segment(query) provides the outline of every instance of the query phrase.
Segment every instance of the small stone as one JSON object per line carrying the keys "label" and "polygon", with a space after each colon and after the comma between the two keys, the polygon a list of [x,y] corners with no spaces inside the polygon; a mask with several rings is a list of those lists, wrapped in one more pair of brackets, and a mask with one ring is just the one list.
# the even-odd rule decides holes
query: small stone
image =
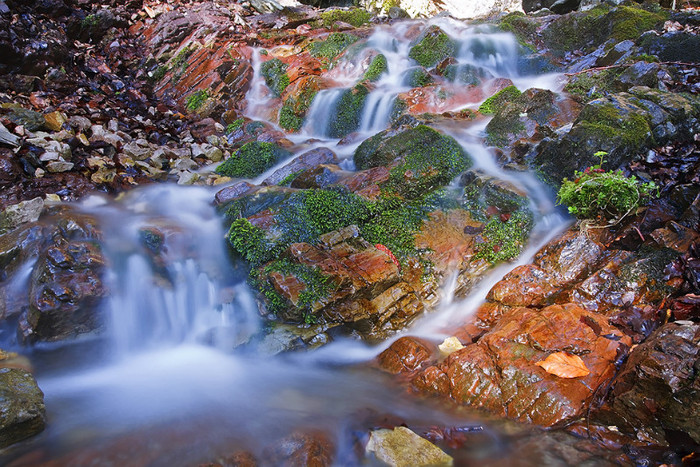
{"label": "small stone", "polygon": [[187,171],[183,171],[178,174],[178,185],[192,185],[201,178],[199,174]]}
{"label": "small stone", "polygon": [[69,162],[61,161],[53,161],[49,163],[48,162],[47,167],[48,171],[54,173],[66,172],[72,170],[75,164]]}
{"label": "small stone", "polygon": [[464,347],[457,337],[452,336],[444,340],[443,343],[438,346],[438,348],[443,356],[447,356],[463,348]]}
{"label": "small stone", "polygon": [[61,202],[61,200],[60,195],[48,193],[50,194],[46,194],[46,201],[49,202],[56,203]]}
{"label": "small stone", "polygon": [[20,138],[12,134],[5,126],[0,123],[0,144],[4,144],[12,146],[18,146]]}
{"label": "small stone", "polygon": [[223,158],[223,152],[217,147],[210,145],[203,145],[204,156],[209,160],[213,162],[220,162]]}
{"label": "small stone", "polygon": [[63,124],[67,121],[66,116],[59,111],[55,111],[44,116],[46,121],[45,125],[49,130],[57,132],[61,130],[63,126]]}
{"label": "small stone", "polygon": [[38,220],[44,207],[44,202],[42,198],[38,197],[33,199],[15,204],[7,207],[0,215],[0,232],[10,230],[24,223],[31,222]]}
{"label": "small stone", "polygon": [[39,161],[46,162],[59,160],[60,157],[58,152],[52,151],[47,151],[39,157]]}
{"label": "small stone", "polygon": [[444,466],[453,466],[453,458],[432,443],[404,427],[397,427],[393,430],[383,429],[372,431],[366,449],[367,454],[371,452],[380,460],[392,466],[401,467]]}

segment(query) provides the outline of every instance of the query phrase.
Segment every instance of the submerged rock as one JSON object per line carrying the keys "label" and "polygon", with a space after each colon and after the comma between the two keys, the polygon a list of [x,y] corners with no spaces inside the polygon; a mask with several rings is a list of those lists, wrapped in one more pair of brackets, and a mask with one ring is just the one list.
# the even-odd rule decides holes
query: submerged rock
{"label": "submerged rock", "polygon": [[40,433],[45,428],[45,406],[42,392],[39,388],[33,376],[27,371],[19,368],[3,367],[0,360],[0,448],[4,448],[12,444]]}
{"label": "submerged rock", "polygon": [[366,453],[372,453],[381,461],[391,466],[402,467],[453,466],[453,459],[436,446],[405,427],[398,426],[392,430],[384,429],[372,431],[366,449]]}

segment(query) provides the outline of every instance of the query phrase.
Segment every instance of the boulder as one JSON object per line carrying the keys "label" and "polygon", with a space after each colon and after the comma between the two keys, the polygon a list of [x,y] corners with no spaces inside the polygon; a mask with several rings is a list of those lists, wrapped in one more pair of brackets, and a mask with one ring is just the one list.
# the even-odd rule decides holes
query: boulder
{"label": "boulder", "polygon": [[31,373],[23,369],[7,367],[1,367],[0,372],[0,448],[4,448],[12,444],[40,433],[45,428],[45,408],[43,394]]}
{"label": "boulder", "polygon": [[617,426],[620,431],[634,435],[638,439],[664,446],[679,438],[679,432],[700,444],[700,428],[696,420],[700,412],[700,380],[695,376],[700,362],[700,325],[690,322],[674,322],[665,325],[653,333],[645,342],[634,348],[613,383],[605,405],[594,417],[606,423]]}
{"label": "boulder", "polygon": [[372,431],[365,449],[368,454],[373,453],[375,457],[387,465],[399,467],[453,466],[453,459],[439,448],[427,440],[419,436],[406,427],[399,426],[392,430],[384,429]]}
{"label": "boulder", "polygon": [[413,42],[409,53],[409,57],[415,60],[419,65],[427,68],[431,68],[449,57],[454,57],[457,50],[457,44],[442,30],[436,26],[430,26],[422,35]]}
{"label": "boulder", "polygon": [[[481,337],[479,341],[453,353],[441,363],[422,370],[413,380],[413,386],[420,391],[449,397],[460,404],[484,408],[493,413],[521,421],[544,426],[552,426],[576,419],[587,409],[599,387],[608,383],[614,375],[618,352],[631,344],[631,340],[613,327],[602,316],[586,311],[574,304],[548,306],[541,310],[516,308],[506,313],[490,331]],[[564,378],[548,372],[536,364],[557,351],[579,356],[589,372],[586,376]]]}

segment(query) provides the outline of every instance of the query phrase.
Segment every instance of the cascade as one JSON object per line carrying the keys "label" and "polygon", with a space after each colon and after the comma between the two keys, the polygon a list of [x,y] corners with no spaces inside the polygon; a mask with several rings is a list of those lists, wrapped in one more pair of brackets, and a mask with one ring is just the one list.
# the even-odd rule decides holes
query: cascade
{"label": "cascade", "polygon": [[[197,455],[225,443],[258,449],[263,441],[311,419],[337,435],[347,434],[347,415],[366,409],[397,414],[406,419],[468,425],[463,419],[425,404],[406,403],[369,371],[346,371],[343,364],[368,361],[389,345],[390,341],[375,347],[341,338],[316,352],[274,358],[231,350],[250,341],[262,328],[253,294],[243,279],[232,274],[220,216],[211,204],[214,193],[211,189],[164,185],[137,189],[116,202],[93,197],[80,208],[99,217],[105,236],[102,244],[110,263],[109,280],[113,293],[107,304],[113,362],[79,370],[68,369],[61,375],[38,376],[45,393],[53,424],[43,436],[45,445],[79,449],[124,433],[154,433],[167,439],[168,424],[190,424],[177,433],[183,437],[204,426],[205,435],[198,438],[188,456],[179,448],[159,459],[162,465],[199,461]],[[368,50],[386,55],[388,69],[372,87],[362,110],[359,131],[365,138],[388,127],[396,95],[411,88],[405,84],[405,71],[415,65],[409,57],[409,24],[377,27],[367,41]],[[538,248],[566,225],[566,220],[553,211],[552,195],[530,174],[504,171],[482,144],[484,123],[458,129],[447,125],[438,128],[456,139],[472,155],[476,168],[527,191],[536,218],[532,241],[516,264],[527,262]],[[519,72],[519,47],[514,37],[441,19],[435,21],[458,42],[457,67],[475,66],[494,76],[504,76],[525,83],[534,78]],[[444,308],[418,321],[403,333],[443,339],[449,321],[472,313],[490,287],[515,265],[507,263],[493,270],[467,300],[452,300],[457,274],[446,284]],[[353,66],[340,64],[335,79],[340,86],[319,91],[311,106],[300,135],[289,136],[295,143],[321,137],[329,147],[339,140],[327,137],[328,125],[343,91],[360,79],[358,63],[368,57],[359,53]],[[260,50],[253,51],[254,78],[247,99],[246,117],[274,121],[269,113],[271,99],[260,72]],[[350,158],[356,144],[337,148],[346,168],[352,168]],[[495,453],[500,448],[499,434],[492,434],[488,444]],[[75,436],[81,429],[99,433],[86,440]],[[557,83],[550,77],[538,77],[544,85],[556,90]],[[148,249],[148,235],[155,235],[158,245]],[[349,441],[338,449],[350,453],[353,448]]]}

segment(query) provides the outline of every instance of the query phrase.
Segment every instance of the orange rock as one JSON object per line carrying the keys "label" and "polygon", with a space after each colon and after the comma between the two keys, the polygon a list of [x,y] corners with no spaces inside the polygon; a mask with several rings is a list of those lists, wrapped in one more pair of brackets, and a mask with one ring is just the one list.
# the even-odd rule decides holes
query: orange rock
{"label": "orange rock", "polygon": [[433,346],[429,343],[416,337],[406,336],[397,340],[377,357],[377,362],[382,369],[392,374],[409,374],[414,372],[433,357]]}

